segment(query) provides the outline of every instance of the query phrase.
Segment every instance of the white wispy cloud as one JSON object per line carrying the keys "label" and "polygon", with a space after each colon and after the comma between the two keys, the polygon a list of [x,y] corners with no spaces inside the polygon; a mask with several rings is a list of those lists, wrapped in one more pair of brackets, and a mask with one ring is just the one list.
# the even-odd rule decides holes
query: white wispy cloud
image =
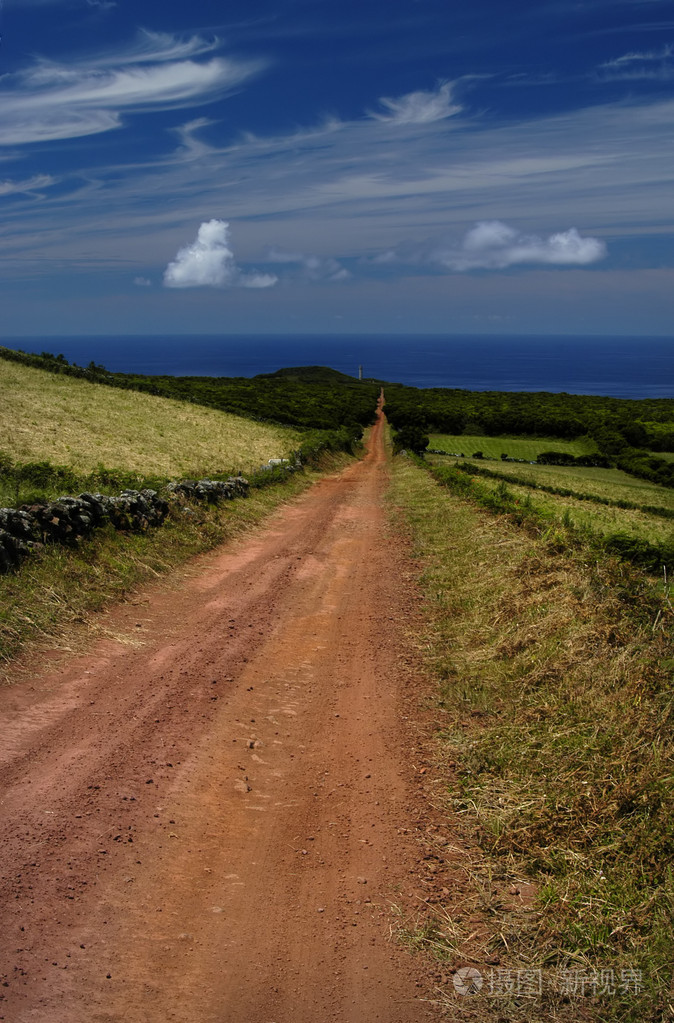
{"label": "white wispy cloud", "polygon": [[644,51],[630,52],[612,60],[602,63],[599,67],[606,68],[611,68],[620,67],[631,64],[635,62],[646,62],[662,60],[671,57],[674,52],[674,48],[670,43],[659,50],[655,51]]}
{"label": "white wispy cloud", "polygon": [[118,128],[125,112],[184,107],[213,100],[236,88],[261,70],[262,63],[216,57],[200,61],[194,58],[212,50],[215,42],[195,36],[182,40],[167,34],[144,32],[133,45],[125,50],[66,65],[40,60],[20,73],[5,76],[0,82],[0,145],[13,145],[85,136]]}
{"label": "white wispy cloud", "polygon": [[0,180],[0,196],[4,196],[12,194],[29,194],[38,192],[55,184],[55,179],[49,175],[43,174],[38,174],[22,181]]}
{"label": "white wispy cloud", "polygon": [[203,128],[216,125],[217,122],[208,118],[202,117],[179,126],[173,130],[181,142],[180,154],[186,159],[194,159],[213,152],[214,148],[198,139],[197,134]]}
{"label": "white wispy cloud", "polygon": [[111,9],[117,6],[116,0],[2,0],[5,7],[41,7],[61,5],[71,7],[77,6],[82,7],[96,8],[103,11]]}
{"label": "white wispy cloud", "polygon": [[656,79],[666,80],[674,76],[674,65],[672,61],[674,54],[674,45],[668,44],[658,50],[646,51],[632,51],[599,65],[598,72],[603,79],[618,80]]}
{"label": "white wispy cloud", "polygon": [[237,264],[229,243],[229,224],[224,220],[213,219],[201,224],[196,239],[192,244],[180,249],[174,261],[169,264],[164,274],[164,285],[170,288],[223,287],[268,288],[277,283],[277,277],[269,274],[243,272]]}
{"label": "white wispy cloud", "polygon": [[582,237],[576,228],[544,237],[523,233],[500,221],[486,221],[478,223],[466,233],[460,246],[439,247],[429,252],[428,261],[455,272],[463,272],[476,269],[488,269],[499,270],[522,264],[543,264],[559,266],[585,266],[603,259],[607,253],[605,242],[592,237]]}
{"label": "white wispy cloud", "polygon": [[320,257],[315,255],[284,251],[280,249],[272,248],[267,251],[265,262],[295,266],[299,268],[300,276],[309,281],[316,282],[336,283],[347,280],[353,275],[335,259],[331,257]]}
{"label": "white wispy cloud", "polygon": [[152,283],[148,278],[140,276],[136,276],[133,281],[134,285],[141,287],[150,287]]}
{"label": "white wispy cloud", "polygon": [[104,53],[89,59],[89,66],[100,67],[118,67],[123,65],[152,62],[152,63],[184,60],[204,55],[217,49],[221,44],[221,40],[216,36],[207,39],[197,34],[181,38],[171,33],[140,29],[134,42],[124,51],[116,53]]}
{"label": "white wispy cloud", "polygon": [[385,112],[372,111],[371,116],[376,120],[398,125],[414,125],[425,124],[445,119],[461,112],[462,106],[453,101],[453,93],[454,83],[442,81],[434,91],[415,91],[396,98],[382,97],[379,101]]}
{"label": "white wispy cloud", "polygon": [[[135,272],[146,274],[151,266],[165,267],[167,253],[175,252],[194,232],[194,210],[236,209],[237,255],[245,266],[266,251],[272,237],[280,251],[326,259],[370,260],[378,253],[399,249],[400,238],[452,237],[458,240],[479,221],[504,221],[528,235],[547,239],[551,225],[575,225],[584,235],[627,238],[646,233],[674,231],[671,197],[674,186],[674,100],[623,101],[505,124],[457,118],[452,132],[438,131],[435,123],[401,126],[368,118],[345,122],[333,121],[280,136],[228,138],[223,126],[208,122],[208,141],[191,150],[204,123],[192,121],[183,126],[182,144],[152,161],[81,170],[67,193],[68,181],[62,181],[54,202],[48,194],[39,204],[16,195],[3,214],[3,253],[23,258],[38,249],[46,257],[79,259],[94,251],[113,266],[133,252]],[[304,269],[297,264],[278,276],[300,280]],[[390,269],[404,279],[407,267],[401,261]],[[17,273],[24,264],[17,257],[10,272]]]}

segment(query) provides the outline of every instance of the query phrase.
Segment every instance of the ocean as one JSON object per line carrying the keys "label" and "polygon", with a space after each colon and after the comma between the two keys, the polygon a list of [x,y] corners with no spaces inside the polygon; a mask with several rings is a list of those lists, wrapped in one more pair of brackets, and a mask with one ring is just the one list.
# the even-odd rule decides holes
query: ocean
{"label": "ocean", "polygon": [[50,351],[82,366],[94,361],[113,371],[174,375],[251,376],[289,366],[324,365],[357,377],[360,364],[364,376],[422,387],[444,387],[476,390],[545,391],[604,395],[627,398],[674,398],[674,337],[419,335],[410,336],[348,335],[242,335],[146,336],[61,336],[0,338],[0,344],[33,352]]}

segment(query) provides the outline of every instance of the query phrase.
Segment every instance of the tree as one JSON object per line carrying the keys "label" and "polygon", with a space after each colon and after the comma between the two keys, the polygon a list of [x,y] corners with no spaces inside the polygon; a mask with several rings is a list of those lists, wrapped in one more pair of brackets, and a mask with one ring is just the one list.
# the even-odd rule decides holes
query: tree
{"label": "tree", "polygon": [[429,436],[425,433],[422,427],[411,424],[406,424],[397,433],[395,439],[395,446],[397,451],[404,450],[409,450],[418,455],[423,455],[428,445],[430,440]]}

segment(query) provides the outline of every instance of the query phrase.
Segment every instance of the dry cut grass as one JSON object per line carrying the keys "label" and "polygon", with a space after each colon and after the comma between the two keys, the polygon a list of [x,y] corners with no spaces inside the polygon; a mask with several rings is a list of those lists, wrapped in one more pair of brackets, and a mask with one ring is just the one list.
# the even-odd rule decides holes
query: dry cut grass
{"label": "dry cut grass", "polygon": [[[505,996],[457,1000],[451,988],[446,1002],[461,1019],[528,1020],[614,1020],[653,1023],[672,1018],[672,985],[674,890],[674,743],[674,613],[667,597],[637,571],[613,562],[583,563],[583,554],[562,553],[549,543],[452,495],[411,462],[401,457],[394,462],[393,514],[409,531],[421,568],[429,621],[419,641],[427,667],[438,681],[438,704],[447,721],[437,738],[436,762],[446,779],[443,810],[480,848],[464,858],[462,869],[475,891],[471,907],[455,906],[451,894],[415,932],[417,940],[453,969],[474,961],[485,973],[541,969],[543,991],[538,997]],[[535,893],[526,913],[513,913],[524,878]],[[559,978],[589,978],[571,995]],[[481,901],[483,917],[472,916]]]}
{"label": "dry cut grass", "polygon": [[301,443],[298,431],[285,427],[263,424],[215,410],[137,392],[125,391],[0,360],[0,448],[18,462],[49,460],[53,463],[89,472],[99,465],[159,476],[178,477],[208,472],[248,471],[274,457],[281,457]]}

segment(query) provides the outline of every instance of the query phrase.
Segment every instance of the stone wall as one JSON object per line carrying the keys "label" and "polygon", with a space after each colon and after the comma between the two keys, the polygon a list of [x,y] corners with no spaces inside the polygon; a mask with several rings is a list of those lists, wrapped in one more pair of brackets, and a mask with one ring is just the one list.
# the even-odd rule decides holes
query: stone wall
{"label": "stone wall", "polygon": [[250,483],[241,476],[222,480],[188,480],[169,484],[166,489],[167,497],[163,497],[155,490],[126,490],[116,497],[94,493],[83,493],[76,497],[61,497],[55,501],[22,506],[18,509],[0,508],[0,573],[5,573],[20,566],[24,560],[51,542],[74,547],[82,538],[90,536],[95,529],[108,524],[119,530],[130,531],[144,531],[149,528],[161,526],[169,512],[170,502],[207,501],[211,503],[247,496]]}

